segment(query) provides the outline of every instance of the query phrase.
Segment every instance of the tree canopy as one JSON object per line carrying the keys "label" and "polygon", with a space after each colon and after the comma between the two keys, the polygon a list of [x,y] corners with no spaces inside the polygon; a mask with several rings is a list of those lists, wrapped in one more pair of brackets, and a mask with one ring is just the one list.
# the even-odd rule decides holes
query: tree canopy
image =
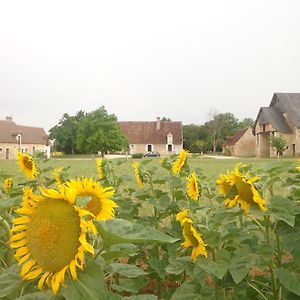
{"label": "tree canopy", "polygon": [[77,112],[75,116],[70,116],[68,113],[64,113],[58,124],[53,127],[49,130],[51,139],[55,139],[55,146],[56,150],[61,151],[68,154],[72,154],[76,153],[76,143],[78,126],[80,121],[86,114],[83,110]]}
{"label": "tree canopy", "polygon": [[103,105],[100,108],[85,115],[81,120],[78,127],[76,146],[77,149],[86,153],[96,153],[99,151],[101,151],[102,156],[109,151],[120,151],[126,147],[126,139],[122,133],[120,128],[117,122],[117,117],[113,114],[108,114]]}

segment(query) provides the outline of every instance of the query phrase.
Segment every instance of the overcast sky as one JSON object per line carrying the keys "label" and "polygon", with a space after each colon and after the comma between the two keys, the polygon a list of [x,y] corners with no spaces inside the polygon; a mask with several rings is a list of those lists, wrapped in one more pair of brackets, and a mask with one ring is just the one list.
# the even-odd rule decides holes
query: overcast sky
{"label": "overcast sky", "polygon": [[48,130],[57,123],[64,113],[75,114],[78,110],[93,111],[103,104],[109,113],[114,113],[120,121],[139,120],[152,121],[158,116],[165,116],[185,124],[203,124],[211,107],[221,112],[231,112],[240,119],[247,117],[255,118],[260,106],[268,106],[274,92],[300,92],[300,0],[272,0],[166,1],[162,0],[114,1],[8,1],[2,0],[0,6],[0,119],[12,114],[17,124],[43,127]]}

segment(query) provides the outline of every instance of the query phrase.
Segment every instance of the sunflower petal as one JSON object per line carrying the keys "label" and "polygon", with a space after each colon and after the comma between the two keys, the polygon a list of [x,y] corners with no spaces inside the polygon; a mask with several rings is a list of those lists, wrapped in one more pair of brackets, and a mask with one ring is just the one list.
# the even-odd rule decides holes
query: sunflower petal
{"label": "sunflower petal", "polygon": [[42,268],[38,268],[34,270],[29,272],[25,275],[23,279],[26,280],[31,280],[37,278],[43,271],[43,269]]}
{"label": "sunflower petal", "polygon": [[50,272],[47,272],[43,274],[38,283],[38,288],[41,290],[45,281],[50,274]]}
{"label": "sunflower petal", "polygon": [[20,275],[23,279],[25,276],[36,263],[36,261],[34,260],[30,260],[26,262],[23,266],[21,270]]}

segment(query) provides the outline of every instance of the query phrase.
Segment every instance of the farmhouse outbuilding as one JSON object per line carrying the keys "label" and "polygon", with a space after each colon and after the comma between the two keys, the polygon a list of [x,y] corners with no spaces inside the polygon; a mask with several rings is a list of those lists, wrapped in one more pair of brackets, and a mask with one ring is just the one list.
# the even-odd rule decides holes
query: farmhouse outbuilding
{"label": "farmhouse outbuilding", "polygon": [[161,121],[159,117],[157,120],[152,122],[150,121],[131,121],[119,122],[119,124],[123,133],[127,138],[129,143],[129,154],[140,153],[145,153],[153,151],[158,151],[162,155],[170,155],[179,152],[183,147],[182,122],[172,121]]}
{"label": "farmhouse outbuilding", "polygon": [[223,146],[223,152],[225,155],[241,157],[251,157],[255,156],[255,137],[252,132],[252,128],[248,127],[250,128],[247,128],[239,129],[234,136],[230,136],[226,138],[226,142]]}
{"label": "farmhouse outbuilding", "polygon": [[47,135],[43,128],[18,125],[12,120],[12,117],[6,117],[6,120],[0,120],[0,159],[15,159],[17,151],[24,152],[31,154],[37,151],[41,151],[45,153],[49,158],[50,154],[50,149],[49,140]]}
{"label": "farmhouse outbuilding", "polygon": [[253,128],[253,133],[256,138],[256,157],[273,157],[277,155],[277,153],[275,149],[271,147],[270,140],[272,136],[281,136],[286,140],[287,147],[283,154],[284,156],[300,155],[300,93],[275,93],[270,103],[269,107],[261,107],[260,109]]}

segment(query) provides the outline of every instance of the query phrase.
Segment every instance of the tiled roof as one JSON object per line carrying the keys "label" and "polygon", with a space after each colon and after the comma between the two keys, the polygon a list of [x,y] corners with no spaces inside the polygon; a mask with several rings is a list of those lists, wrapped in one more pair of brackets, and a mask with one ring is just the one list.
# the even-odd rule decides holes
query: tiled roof
{"label": "tiled roof", "polygon": [[259,124],[263,125],[264,124],[271,124],[274,129],[279,132],[284,133],[291,133],[292,131],[279,109],[276,107],[262,107],[258,116],[258,120]]}
{"label": "tiled roof", "polygon": [[239,129],[235,135],[233,136],[227,137],[226,140],[226,144],[227,146],[231,146],[235,145],[247,130],[249,128],[242,128],[244,129]]}
{"label": "tiled roof", "polygon": [[300,127],[300,93],[275,93],[270,104],[270,107],[276,107],[280,112],[281,113],[287,113],[290,119],[295,127]]}
{"label": "tiled roof", "polygon": [[14,122],[10,120],[0,120],[0,143],[16,143],[16,138],[19,133],[21,134],[22,138],[21,137],[22,143],[23,144],[42,144],[47,145],[48,143],[48,137],[46,133],[43,128],[18,125]]}
{"label": "tiled roof", "polygon": [[157,122],[135,121],[128,121],[126,122],[119,122],[119,124],[123,133],[128,139],[129,143],[134,144],[167,144],[167,136],[170,132],[173,136],[173,144],[182,144],[182,122],[166,121],[160,121],[160,127],[161,128],[157,129]]}

